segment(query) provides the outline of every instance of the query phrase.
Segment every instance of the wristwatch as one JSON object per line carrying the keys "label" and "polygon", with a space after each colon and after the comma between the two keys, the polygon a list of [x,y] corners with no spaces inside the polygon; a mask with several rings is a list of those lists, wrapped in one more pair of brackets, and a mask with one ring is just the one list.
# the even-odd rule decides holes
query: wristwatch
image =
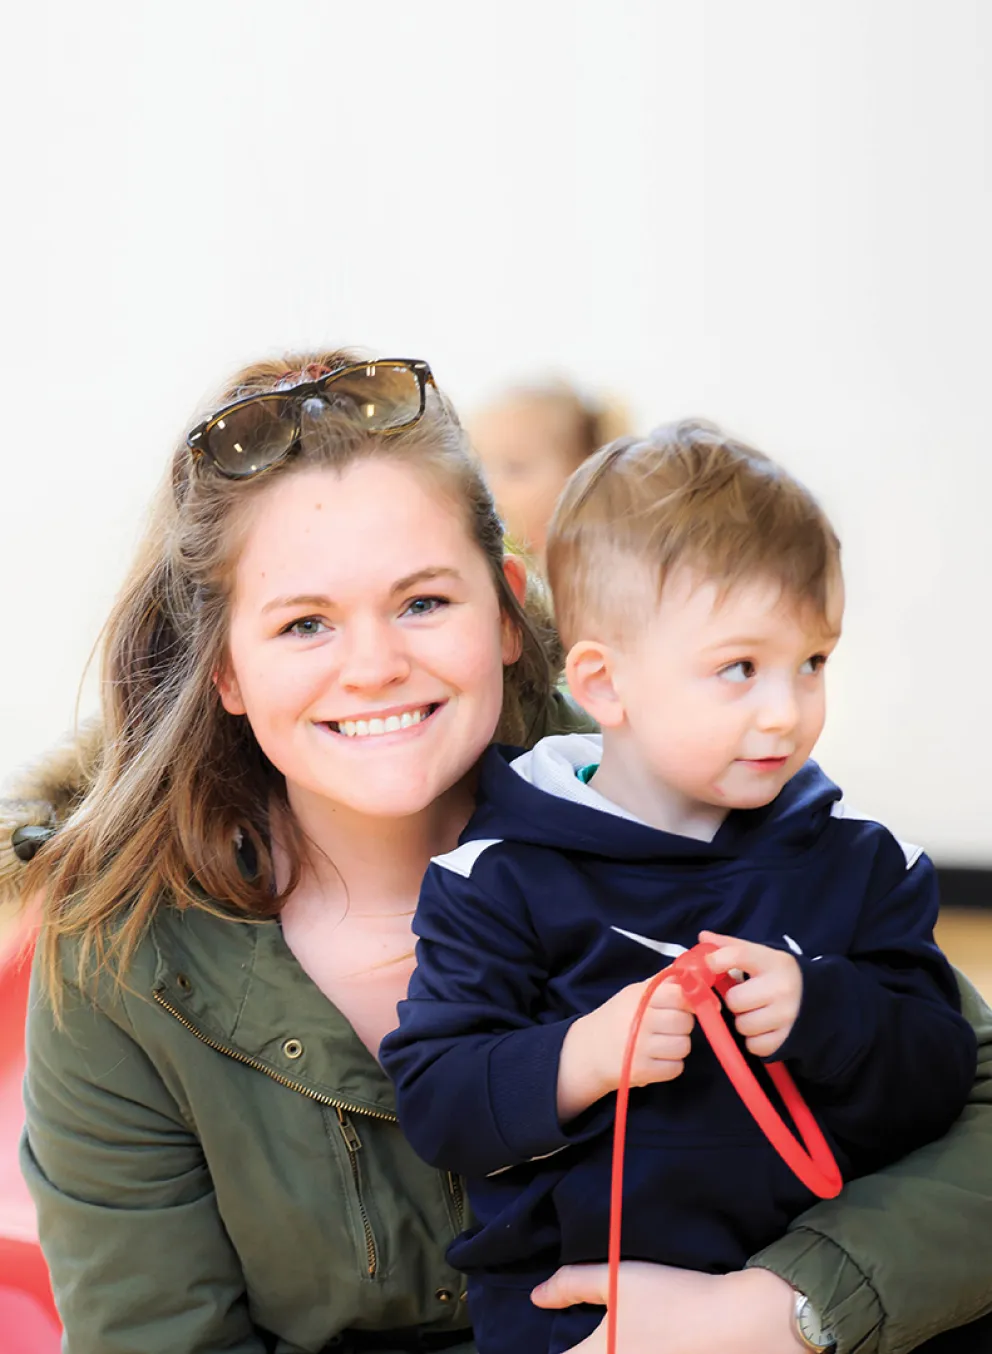
{"label": "wristwatch", "polygon": [[832,1331],[827,1327],[807,1296],[795,1289],[793,1320],[794,1332],[802,1348],[817,1354],[828,1354],[836,1349],[836,1338]]}

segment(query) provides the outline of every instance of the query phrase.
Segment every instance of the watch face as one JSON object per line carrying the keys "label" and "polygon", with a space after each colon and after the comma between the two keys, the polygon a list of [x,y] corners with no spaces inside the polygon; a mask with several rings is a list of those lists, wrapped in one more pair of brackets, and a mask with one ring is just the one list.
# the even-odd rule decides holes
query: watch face
{"label": "watch face", "polygon": [[815,1348],[822,1351],[828,1351],[833,1348],[835,1342],[831,1333],[825,1330],[819,1316],[813,1307],[808,1298],[804,1298],[796,1305],[796,1318],[799,1329],[803,1337]]}

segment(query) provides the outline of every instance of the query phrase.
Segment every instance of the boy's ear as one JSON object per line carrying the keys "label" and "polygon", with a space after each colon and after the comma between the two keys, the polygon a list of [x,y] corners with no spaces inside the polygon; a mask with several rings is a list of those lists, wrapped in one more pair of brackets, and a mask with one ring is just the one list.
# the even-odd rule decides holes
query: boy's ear
{"label": "boy's ear", "polygon": [[[525,600],[527,583],[527,574],[526,567],[522,560],[512,555],[506,555],[503,562],[503,569],[508,585],[519,603],[523,606]],[[504,615],[503,621],[502,661],[505,667],[511,665],[519,660],[523,646],[522,637],[518,627],[511,617]]]}
{"label": "boy's ear", "polygon": [[621,724],[625,716],[624,707],[615,687],[613,678],[614,654],[610,646],[597,641],[583,641],[574,645],[567,657],[565,667],[566,682],[571,696],[602,728],[613,728]]}
{"label": "boy's ear", "polygon": [[218,668],[213,675],[213,681],[224,709],[232,715],[246,715],[246,708],[241,695],[240,689],[229,660],[225,660]]}

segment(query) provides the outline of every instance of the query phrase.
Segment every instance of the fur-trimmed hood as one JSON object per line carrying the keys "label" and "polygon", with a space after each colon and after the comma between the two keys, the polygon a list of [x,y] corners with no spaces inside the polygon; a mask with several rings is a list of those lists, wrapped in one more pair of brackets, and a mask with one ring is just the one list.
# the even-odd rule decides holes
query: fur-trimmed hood
{"label": "fur-trimmed hood", "polygon": [[20,892],[19,878],[25,864],[37,848],[78,806],[94,778],[100,761],[103,745],[102,725],[95,718],[82,724],[37,761],[21,771],[6,784],[0,797],[0,911],[19,902]]}

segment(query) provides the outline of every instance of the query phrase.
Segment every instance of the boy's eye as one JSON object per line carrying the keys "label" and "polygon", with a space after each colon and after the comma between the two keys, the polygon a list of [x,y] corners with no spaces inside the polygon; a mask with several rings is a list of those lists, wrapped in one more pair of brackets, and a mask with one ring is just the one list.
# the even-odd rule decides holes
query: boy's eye
{"label": "boy's eye", "polygon": [[812,656],[804,662],[800,670],[801,673],[807,675],[814,675],[822,670],[827,661],[827,656],[823,654],[817,654]]}
{"label": "boy's eye", "polygon": [[718,675],[728,681],[736,683],[743,683],[754,677],[756,670],[754,663],[749,660],[740,660],[721,669]]}
{"label": "boy's eye", "polygon": [[319,617],[309,616],[294,621],[285,627],[281,633],[290,634],[306,638],[317,636],[326,625]]}
{"label": "boy's eye", "polygon": [[431,614],[447,605],[448,599],[441,597],[432,596],[430,597],[418,597],[411,600],[407,605],[403,614],[418,616],[423,616]]}

